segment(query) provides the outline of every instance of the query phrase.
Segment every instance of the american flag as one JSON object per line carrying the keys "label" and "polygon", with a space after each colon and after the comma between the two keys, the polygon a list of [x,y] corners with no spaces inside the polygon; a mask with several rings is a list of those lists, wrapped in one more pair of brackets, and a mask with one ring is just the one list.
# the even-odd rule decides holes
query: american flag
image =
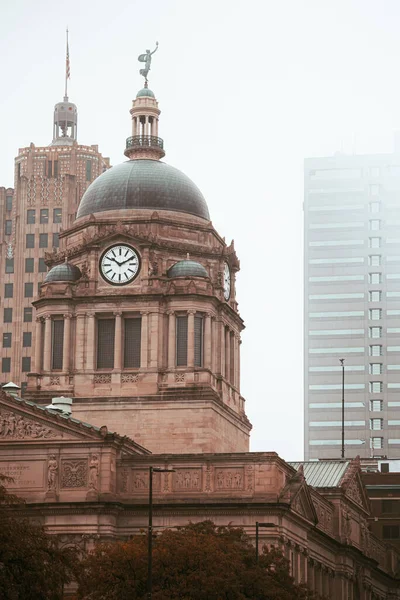
{"label": "american flag", "polygon": [[66,78],[69,79],[70,77],[70,64],[69,53],[69,49],[68,40],[67,42],[66,59]]}

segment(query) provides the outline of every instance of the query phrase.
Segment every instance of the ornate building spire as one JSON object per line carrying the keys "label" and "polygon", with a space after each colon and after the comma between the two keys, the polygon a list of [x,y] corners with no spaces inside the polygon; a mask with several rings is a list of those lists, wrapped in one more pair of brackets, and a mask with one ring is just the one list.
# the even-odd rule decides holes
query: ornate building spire
{"label": "ornate building spire", "polygon": [[125,154],[130,160],[139,159],[147,159],[160,160],[165,154],[163,146],[163,140],[158,137],[158,127],[160,111],[158,107],[158,103],[153,92],[148,87],[148,81],[147,77],[151,66],[152,56],[158,48],[158,42],[156,42],[156,48],[152,53],[148,48],[145,54],[141,54],[138,58],[139,62],[145,63],[145,67],[138,72],[145,78],[144,87],[137,94],[130,111],[132,118],[132,136],[126,140],[126,145]]}
{"label": "ornate building spire", "polygon": [[68,80],[70,76],[69,44],[68,41],[68,27],[66,33],[67,38],[66,47],[65,87],[64,101],[56,104],[54,109],[53,130],[53,140],[51,145],[71,145],[77,141],[77,108],[75,104],[69,102],[68,95]]}

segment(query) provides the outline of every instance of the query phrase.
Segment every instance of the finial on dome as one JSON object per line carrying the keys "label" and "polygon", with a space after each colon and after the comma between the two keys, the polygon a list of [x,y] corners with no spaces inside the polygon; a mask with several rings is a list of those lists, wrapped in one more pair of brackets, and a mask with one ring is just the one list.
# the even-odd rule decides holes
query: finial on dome
{"label": "finial on dome", "polygon": [[189,260],[190,259],[190,255],[189,251],[186,255],[186,259]]}

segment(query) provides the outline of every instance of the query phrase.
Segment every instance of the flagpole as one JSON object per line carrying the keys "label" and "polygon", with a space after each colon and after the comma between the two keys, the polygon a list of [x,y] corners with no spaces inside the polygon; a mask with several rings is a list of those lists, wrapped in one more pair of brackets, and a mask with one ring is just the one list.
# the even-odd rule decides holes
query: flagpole
{"label": "flagpole", "polygon": [[67,87],[68,78],[69,64],[69,57],[68,38],[68,28],[67,26],[66,33],[66,59],[65,78],[65,96],[64,100],[68,102]]}

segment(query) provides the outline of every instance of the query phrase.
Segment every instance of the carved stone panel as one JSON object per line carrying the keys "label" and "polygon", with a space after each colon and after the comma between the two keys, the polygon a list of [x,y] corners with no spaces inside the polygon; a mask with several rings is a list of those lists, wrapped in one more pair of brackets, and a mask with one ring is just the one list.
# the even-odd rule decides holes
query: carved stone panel
{"label": "carved stone panel", "polygon": [[61,488],[83,488],[87,487],[88,483],[88,466],[87,459],[80,459],[76,460],[62,460],[62,465]]}
{"label": "carved stone panel", "polygon": [[[148,494],[149,486],[149,469],[136,469],[132,468],[130,480],[128,483],[128,492],[139,493],[143,493]],[[153,475],[153,491],[158,493],[161,489],[161,473],[154,472]]]}
{"label": "carved stone panel", "polygon": [[64,433],[56,431],[38,422],[19,415],[12,412],[0,411],[0,440],[9,439],[45,439],[62,438]]}
{"label": "carved stone panel", "polygon": [[184,468],[176,469],[176,471],[173,475],[173,490],[180,492],[191,492],[195,491],[200,492],[202,491],[202,470],[199,466],[199,468]]}
{"label": "carved stone panel", "polygon": [[215,469],[215,480],[214,489],[217,491],[244,490],[244,471],[243,467],[223,467]]}
{"label": "carved stone panel", "polygon": [[26,490],[35,489],[44,489],[45,485],[45,460],[34,460],[30,461],[0,461],[0,473],[1,473],[13,479],[14,480],[3,484],[9,489]]}

